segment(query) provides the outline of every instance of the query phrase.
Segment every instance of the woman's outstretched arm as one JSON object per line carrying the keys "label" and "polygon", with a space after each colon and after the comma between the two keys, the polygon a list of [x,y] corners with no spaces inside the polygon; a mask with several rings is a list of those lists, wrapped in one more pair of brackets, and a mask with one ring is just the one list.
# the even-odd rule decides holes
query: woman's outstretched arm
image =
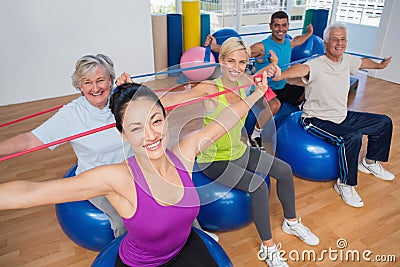
{"label": "woman's outstretched arm", "polygon": [[22,180],[18,180],[0,184],[0,210],[15,209],[20,209],[49,204],[53,204],[90,199],[97,196],[110,194],[113,190],[112,181],[109,177],[115,177],[120,164],[110,165],[98,167],[67,179],[62,178],[47,181],[37,182]]}

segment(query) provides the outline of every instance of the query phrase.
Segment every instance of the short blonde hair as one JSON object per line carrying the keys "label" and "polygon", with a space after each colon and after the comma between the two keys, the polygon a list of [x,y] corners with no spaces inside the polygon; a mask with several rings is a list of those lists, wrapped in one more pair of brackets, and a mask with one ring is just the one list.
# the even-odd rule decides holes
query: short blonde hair
{"label": "short blonde hair", "polygon": [[247,43],[237,37],[231,37],[226,40],[223,43],[220,49],[219,55],[219,59],[222,60],[228,55],[233,52],[236,51],[241,50],[245,50],[248,58],[250,58],[251,54],[251,51],[249,45],[247,45]]}

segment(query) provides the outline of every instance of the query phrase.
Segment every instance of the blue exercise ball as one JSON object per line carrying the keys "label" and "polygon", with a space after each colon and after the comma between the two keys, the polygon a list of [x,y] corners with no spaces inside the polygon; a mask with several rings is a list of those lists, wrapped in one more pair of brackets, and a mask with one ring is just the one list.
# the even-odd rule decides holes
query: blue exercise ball
{"label": "blue exercise ball", "polygon": [[[281,102],[281,106],[278,112],[273,116],[273,120],[269,121],[263,128],[261,135],[264,147],[270,147],[275,151],[276,143],[276,128],[283,119],[290,114],[294,112],[299,111],[298,107],[293,105],[286,102]],[[244,127],[248,137],[248,135],[252,134],[257,121],[257,116],[261,111],[260,106],[254,105],[247,115]],[[267,142],[271,144],[271,145],[264,144]]]}
{"label": "blue exercise ball", "polygon": [[325,51],[324,44],[323,40],[318,36],[314,35],[313,34],[310,38],[305,41],[302,45],[294,47],[292,50],[291,57],[291,62],[310,57],[316,54],[322,55]]}
{"label": "blue exercise ball", "polygon": [[[276,128],[282,120],[292,113],[300,110],[298,106],[295,106],[286,102],[281,102],[281,106],[278,111],[273,117],[273,123],[274,121]],[[250,110],[248,114],[247,115],[244,125],[247,135],[248,135],[252,134],[257,122],[257,117],[259,113],[260,115],[261,110],[259,106],[255,105],[250,109]],[[265,126],[264,127],[264,131],[267,131],[271,132],[271,129],[272,125],[268,125],[269,123]]]}
{"label": "blue exercise ball", "polygon": [[209,251],[211,255],[218,265],[218,266],[223,267],[233,267],[233,265],[231,261],[226,253],[220,245],[210,236],[200,229],[194,228],[193,229],[199,236]]}
{"label": "blue exercise ball", "polygon": [[[107,216],[87,200],[81,201],[56,204],[56,213],[59,224],[66,235],[75,243],[84,248],[94,251],[100,251],[114,239],[114,234]],[[65,174],[64,178],[75,176],[77,166],[76,164]]]}
{"label": "blue exercise ball", "polygon": [[94,267],[105,267],[114,266],[115,264],[116,257],[118,253],[120,244],[121,244],[122,240],[126,235],[127,233],[124,234],[116,238],[111,242],[105,246],[97,256],[91,266]]}
{"label": "blue exercise ball", "polygon": [[288,163],[292,168],[294,175],[301,178],[314,181],[330,181],[339,178],[338,149],[332,145],[327,143],[315,136],[307,132],[300,123],[301,111],[290,114],[277,126],[277,142],[276,153],[277,157]]}
{"label": "blue exercise ball", "polygon": [[261,138],[262,144],[265,149],[267,152],[268,153],[272,154],[275,152],[276,148],[276,124],[274,120],[270,120],[263,128],[261,134]]}
{"label": "blue exercise ball", "polygon": [[[257,118],[264,108],[259,105],[253,105],[249,111],[246,118],[244,126],[245,132],[249,135],[253,133],[255,127],[257,122]],[[267,127],[269,131],[272,130],[274,131],[275,129],[275,125],[271,125],[270,123],[274,120],[271,120],[268,124],[263,127],[265,131]],[[275,117],[279,112],[277,114],[273,116],[274,118],[275,119]],[[250,95],[248,92],[247,95]]]}
{"label": "blue exercise ball", "polygon": [[[233,267],[233,265],[229,258],[221,246],[213,239],[208,235],[201,230],[197,229],[198,228],[193,228],[193,229],[203,241],[206,247],[209,251],[211,255],[220,267]],[[92,267],[105,267],[114,266],[116,257],[122,240],[126,234],[124,234],[114,240],[103,249],[95,259],[91,266]]]}
{"label": "blue exercise ball", "polygon": [[[273,116],[273,122],[274,120],[276,126],[287,116],[292,113],[300,110],[299,107],[286,102],[281,102],[281,106],[277,113]],[[244,125],[247,135],[250,135],[253,131],[257,121],[257,117],[261,111],[261,109],[258,105],[254,105],[248,113],[247,117],[246,118],[245,125]]]}
{"label": "blue exercise ball", "polygon": [[[199,195],[201,206],[197,219],[202,228],[213,231],[228,231],[240,228],[248,224],[252,221],[251,209],[250,206],[251,198],[248,193],[238,189],[232,189],[213,180],[201,172],[195,163],[192,178]],[[269,187],[269,178],[267,175],[266,180]]]}
{"label": "blue exercise ball", "polygon": [[259,105],[253,105],[251,109],[249,111],[246,118],[244,126],[245,129],[247,134],[248,135],[252,134],[255,126],[257,122],[257,118],[259,114],[262,110]]}
{"label": "blue exercise ball", "polygon": [[300,111],[299,107],[286,102],[281,102],[281,106],[277,113],[273,116],[276,126],[278,126],[281,121],[289,115],[294,112]]}
{"label": "blue exercise ball", "polygon": [[[222,45],[223,42],[227,39],[231,37],[237,37],[241,39],[241,38],[238,32],[232,29],[228,28],[224,28],[222,29],[221,29],[212,34],[212,36],[216,38],[216,41],[218,45]],[[215,58],[216,62],[219,62],[219,53],[212,51],[213,54]]]}
{"label": "blue exercise ball", "polygon": [[199,194],[201,206],[197,219],[202,228],[213,231],[228,231],[240,228],[250,223],[252,219],[251,215],[250,204],[251,199],[249,194],[243,191],[235,189],[230,189],[230,188],[218,183],[206,176],[200,171],[194,171],[192,178]]}

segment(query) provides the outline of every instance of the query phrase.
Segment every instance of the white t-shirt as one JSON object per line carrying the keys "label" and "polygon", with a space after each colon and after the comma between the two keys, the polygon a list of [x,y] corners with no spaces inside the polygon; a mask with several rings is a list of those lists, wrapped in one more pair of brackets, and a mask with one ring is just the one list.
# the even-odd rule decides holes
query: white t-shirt
{"label": "white t-shirt", "polygon": [[306,100],[303,106],[303,117],[315,117],[323,120],[327,120],[336,123],[340,123],[347,117],[347,110],[348,94],[350,87],[350,75],[356,73],[359,69],[361,65],[361,58],[345,54],[344,54],[341,62],[333,62],[324,55],[314,59],[312,59],[305,63],[310,67],[310,71],[308,79],[304,77],[302,79],[305,84],[305,98]]}
{"label": "white t-shirt", "polygon": [[[110,124],[115,122],[114,116],[108,106],[101,110],[90,104],[83,95],[64,106],[55,114],[49,119],[31,132],[45,144],[51,142],[90,130],[96,128]],[[123,162],[125,158],[133,154],[128,142],[124,142],[120,134],[116,128],[112,128],[92,134],[76,139],[70,141],[73,149],[78,159],[78,165],[76,173],[77,174],[95,167],[101,165],[119,163]],[[49,149],[54,149],[58,146],[53,146]]]}

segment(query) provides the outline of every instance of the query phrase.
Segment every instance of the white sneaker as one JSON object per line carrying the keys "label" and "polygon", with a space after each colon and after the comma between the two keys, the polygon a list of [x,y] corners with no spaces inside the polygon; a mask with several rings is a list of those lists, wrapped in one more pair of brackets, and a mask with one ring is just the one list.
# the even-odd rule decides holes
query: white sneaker
{"label": "white sneaker", "polygon": [[363,201],[356,191],[354,186],[352,186],[341,183],[339,179],[338,179],[334,186],[333,186],[335,191],[339,194],[340,194],[345,203],[353,207],[361,207],[364,205]]}
{"label": "white sneaker", "polygon": [[287,267],[289,266],[285,261],[280,255],[279,249],[277,247],[275,243],[274,246],[270,247],[265,246],[261,243],[260,249],[257,255],[259,260],[264,261],[266,262],[269,267]]}
{"label": "white sneaker", "polygon": [[208,235],[217,242],[219,241],[219,239],[218,235],[215,234],[204,230],[205,229],[201,229],[202,231]]}
{"label": "white sneaker", "polygon": [[301,223],[301,218],[300,218],[295,222],[291,223],[291,222],[285,219],[284,220],[282,224],[282,229],[285,233],[290,234],[296,236],[304,242],[309,245],[311,245],[315,246],[319,244],[319,238],[313,233],[312,233],[310,229],[305,226]]}
{"label": "white sneaker", "polygon": [[389,181],[394,180],[395,176],[391,173],[382,167],[382,165],[377,160],[375,164],[367,164],[365,160],[365,158],[363,158],[363,160],[359,163],[358,168],[359,171],[369,174],[373,174],[374,176],[383,180],[385,180]]}

